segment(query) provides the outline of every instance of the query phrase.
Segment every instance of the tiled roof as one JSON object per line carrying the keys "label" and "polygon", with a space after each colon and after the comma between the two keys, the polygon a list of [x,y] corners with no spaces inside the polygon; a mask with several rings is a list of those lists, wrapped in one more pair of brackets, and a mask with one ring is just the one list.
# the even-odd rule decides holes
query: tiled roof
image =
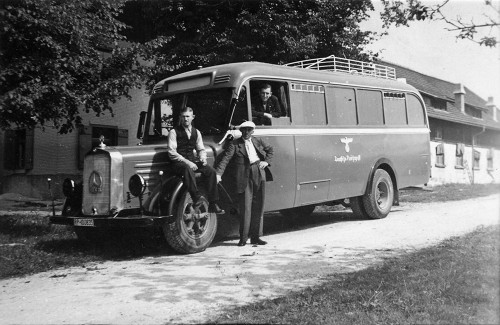
{"label": "tiled roof", "polygon": [[426,75],[396,64],[384,61],[377,62],[391,67],[396,68],[396,74],[397,78],[406,78],[406,82],[419,90],[422,94],[446,100],[447,104],[446,111],[427,106],[428,117],[440,119],[457,123],[477,126],[500,130],[500,122],[495,122],[492,117],[487,111],[486,104],[487,102],[468,88],[464,86],[465,92],[465,104],[483,110],[482,119],[473,117],[462,112],[454,105],[455,97],[454,93],[458,88],[458,84],[453,83],[440,79]]}

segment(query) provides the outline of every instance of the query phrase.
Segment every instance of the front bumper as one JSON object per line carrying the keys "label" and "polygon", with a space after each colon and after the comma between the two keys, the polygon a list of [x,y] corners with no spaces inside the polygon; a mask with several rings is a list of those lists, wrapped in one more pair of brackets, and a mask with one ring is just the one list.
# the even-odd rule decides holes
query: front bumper
{"label": "front bumper", "polygon": [[161,226],[172,220],[172,216],[158,216],[136,215],[132,215],[124,217],[100,217],[79,215],[81,216],[53,216],[49,218],[49,223],[54,224],[76,226],[103,228],[109,227],[122,228],[129,228],[144,227]]}

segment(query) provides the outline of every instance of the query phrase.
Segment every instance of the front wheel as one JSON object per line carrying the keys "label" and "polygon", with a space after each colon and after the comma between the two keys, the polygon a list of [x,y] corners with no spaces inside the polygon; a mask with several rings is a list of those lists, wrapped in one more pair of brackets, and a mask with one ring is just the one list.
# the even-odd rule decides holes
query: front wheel
{"label": "front wheel", "polygon": [[189,193],[185,190],[179,199],[173,212],[173,221],[166,223],[163,227],[163,231],[167,241],[170,246],[179,253],[190,254],[204,251],[212,242],[215,236],[217,229],[217,217],[215,213],[208,213],[208,202],[204,199],[201,207],[197,210],[193,209],[193,202]]}
{"label": "front wheel", "polygon": [[394,198],[394,190],[392,180],[389,174],[385,170],[377,169],[373,177],[372,183],[366,194],[362,198],[362,207],[368,218],[377,219],[385,218],[391,210]]}

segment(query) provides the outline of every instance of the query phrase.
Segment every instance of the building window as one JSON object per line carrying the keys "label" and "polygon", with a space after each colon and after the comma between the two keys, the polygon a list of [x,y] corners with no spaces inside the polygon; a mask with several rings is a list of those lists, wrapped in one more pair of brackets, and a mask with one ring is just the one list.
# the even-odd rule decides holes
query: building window
{"label": "building window", "polygon": [[487,153],[487,170],[489,171],[493,171],[493,163],[494,149],[492,148],[490,148]]}
{"label": "building window", "polygon": [[482,114],[481,110],[480,110],[468,105],[465,105],[465,113],[470,116],[477,118],[482,119]]}
{"label": "building window", "polygon": [[435,166],[438,167],[445,167],[445,163],[444,148],[444,144],[441,143],[436,146],[436,161]]}
{"label": "building window", "polygon": [[434,139],[438,140],[442,140],[443,138],[443,130],[442,126],[437,126],[433,128],[432,127],[431,133],[433,133],[433,135]]}
{"label": "building window", "polygon": [[435,109],[442,110],[447,110],[446,107],[447,106],[446,103],[448,103],[444,100],[439,98],[431,97],[430,100],[430,106]]}
{"label": "building window", "polygon": [[457,143],[456,146],[456,161],[455,168],[463,168],[464,166],[464,144],[462,143]]}
{"label": "building window", "polygon": [[5,132],[4,167],[7,170],[33,169],[33,154],[34,134],[34,130],[30,129],[19,129],[15,130],[8,130]]}
{"label": "building window", "polygon": [[473,167],[475,170],[479,170],[480,168],[480,159],[481,153],[479,151],[475,150],[474,149],[473,155],[474,159],[473,163]]}

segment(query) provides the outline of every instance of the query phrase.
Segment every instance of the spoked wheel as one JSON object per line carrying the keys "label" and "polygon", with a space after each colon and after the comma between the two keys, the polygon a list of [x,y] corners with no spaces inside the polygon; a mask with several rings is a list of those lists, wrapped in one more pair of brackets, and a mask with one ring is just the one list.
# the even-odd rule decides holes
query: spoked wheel
{"label": "spoked wheel", "polygon": [[385,170],[379,169],[374,174],[371,186],[363,197],[362,202],[362,208],[366,213],[367,218],[378,219],[385,218],[391,210],[394,198],[394,190],[391,178]]}
{"label": "spoked wheel", "polygon": [[208,213],[208,202],[203,198],[203,203],[199,209],[194,209],[192,199],[188,192],[184,192],[177,203],[173,215],[174,219],[170,222],[166,223],[163,227],[164,234],[169,245],[178,252],[187,254],[200,252],[205,250],[212,242],[217,230],[217,217],[215,213]]}

